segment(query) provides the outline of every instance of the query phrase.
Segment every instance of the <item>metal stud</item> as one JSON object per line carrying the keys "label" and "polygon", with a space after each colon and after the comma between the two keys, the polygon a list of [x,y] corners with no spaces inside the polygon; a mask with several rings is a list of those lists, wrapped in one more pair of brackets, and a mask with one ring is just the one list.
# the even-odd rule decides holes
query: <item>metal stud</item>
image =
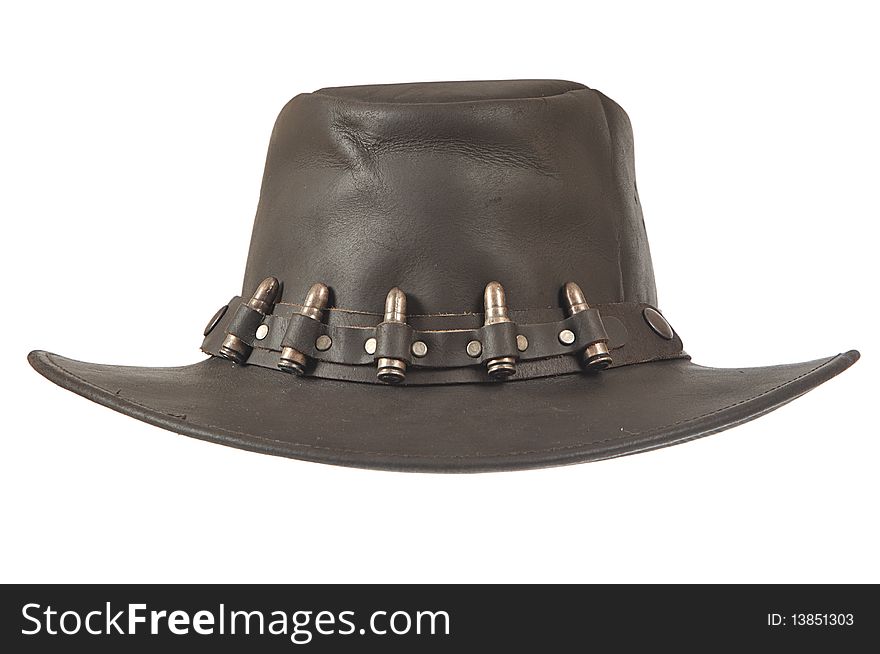
{"label": "metal stud", "polygon": [[[246,302],[246,306],[264,316],[271,312],[280,289],[280,285],[277,279],[273,277],[268,277],[259,284],[250,299]],[[243,363],[251,353],[252,347],[233,334],[227,334],[219,351],[220,355],[237,363]]]}
{"label": "metal stud", "polygon": [[558,338],[561,343],[565,345],[570,345],[574,343],[576,339],[576,337],[573,331],[567,329],[561,330],[558,335]]}
{"label": "metal stud", "polygon": [[330,336],[323,334],[318,337],[315,342],[315,348],[319,351],[324,351],[329,350],[332,345],[332,340]]}
{"label": "metal stud", "polygon": [[467,344],[466,351],[469,356],[473,358],[479,357],[482,353],[482,345],[480,341],[476,340],[472,340]]}
{"label": "metal stud", "polygon": [[224,305],[214,314],[206,326],[203,333],[204,336],[208,336],[213,330],[224,316],[228,309],[228,305]]}
{"label": "metal stud", "polygon": [[646,321],[653,331],[666,340],[672,340],[674,337],[674,331],[669,323],[659,311],[650,307],[646,307],[643,312],[643,316]]}
{"label": "metal stud", "polygon": [[[489,325],[510,322],[503,286],[498,282],[492,281],[485,288],[484,295],[485,325]],[[515,374],[516,370],[516,357],[506,356],[508,357],[496,357],[487,361],[487,371],[490,377],[497,380],[503,380]]]}
{"label": "metal stud", "polygon": [[267,324],[263,323],[256,329],[255,336],[256,340],[261,340],[265,339],[269,332],[269,328]]}
{"label": "metal stud", "polygon": [[529,341],[525,335],[519,334],[516,338],[516,342],[518,351],[523,352],[528,349],[529,345]]}
{"label": "metal stud", "polygon": [[[319,321],[329,302],[329,289],[325,284],[315,283],[310,288],[299,311],[300,314],[312,320]],[[279,369],[286,372],[300,375],[304,373],[308,359],[305,354],[290,346],[282,348],[278,364]],[[320,349],[316,342],[316,349]]]}
{"label": "metal stud", "polygon": [[416,357],[421,358],[427,355],[428,351],[427,344],[422,341],[415,341],[411,347],[412,354]]}
{"label": "metal stud", "polygon": [[[386,297],[384,316],[384,322],[406,324],[406,296],[401,289],[395,287],[390,290]],[[391,384],[395,384],[404,380],[406,375],[406,362],[400,359],[381,357],[377,361],[377,377],[380,381]]]}
{"label": "metal stud", "polygon": [[[600,341],[590,344],[585,348],[583,356],[584,362],[588,369],[597,371],[610,367],[612,360],[606,342]],[[573,282],[567,282],[564,287],[564,293],[567,306],[570,315],[574,315],[590,308],[579,285]],[[560,334],[560,340],[565,343],[562,339],[562,334]]]}
{"label": "metal stud", "polygon": [[364,343],[364,348],[365,352],[369,355],[374,355],[376,351],[377,347],[377,340],[373,337],[369,337]]}

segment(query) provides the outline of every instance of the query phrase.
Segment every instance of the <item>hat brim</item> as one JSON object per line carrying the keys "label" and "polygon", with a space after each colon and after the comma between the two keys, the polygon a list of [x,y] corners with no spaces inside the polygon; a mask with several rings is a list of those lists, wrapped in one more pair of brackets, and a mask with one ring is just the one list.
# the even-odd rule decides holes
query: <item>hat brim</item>
{"label": "hat brim", "polygon": [[169,368],[126,367],[79,362],[40,350],[29,354],[30,364],[47,379],[88,399],[135,418],[184,435],[252,451],[336,465],[404,471],[465,472],[525,469],[598,460],[664,447],[709,435],[758,417],[794,399],[845,370],[859,358],[857,350],[805,363],[742,369],[721,369],[698,366],[687,360],[662,361],[607,370],[597,375],[577,374],[512,383],[434,386],[391,387],[297,377],[253,366],[239,366],[216,357],[189,366]]}

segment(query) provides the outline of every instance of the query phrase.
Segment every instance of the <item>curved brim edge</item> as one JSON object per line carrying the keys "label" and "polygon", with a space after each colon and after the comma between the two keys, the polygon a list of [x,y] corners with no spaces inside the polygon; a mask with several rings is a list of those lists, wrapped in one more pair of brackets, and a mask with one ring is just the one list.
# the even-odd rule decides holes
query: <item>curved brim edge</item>
{"label": "curved brim edge", "polygon": [[662,429],[653,434],[648,429],[636,440],[607,442],[579,451],[547,452],[531,459],[498,457],[469,461],[465,458],[445,460],[441,457],[405,458],[323,452],[316,449],[244,436],[240,432],[194,423],[185,416],[157,410],[98,385],[71,371],[69,363],[80,363],[45,351],[32,351],[27,358],[35,370],[55,384],[104,406],[150,424],[188,436],[256,452],[337,465],[403,471],[454,472],[476,472],[533,468],[601,460],[664,447],[703,437],[738,425],[763,415],[793,400],[850,367],[859,357],[859,352],[852,350],[820,361],[816,367],[781,384],[764,393]]}

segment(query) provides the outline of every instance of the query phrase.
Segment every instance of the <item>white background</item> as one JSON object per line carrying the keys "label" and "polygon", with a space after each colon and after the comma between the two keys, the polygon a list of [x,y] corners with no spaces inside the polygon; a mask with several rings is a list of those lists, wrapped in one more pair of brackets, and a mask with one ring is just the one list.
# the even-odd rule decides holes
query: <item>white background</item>
{"label": "white background", "polygon": [[[210,582],[814,581],[878,582],[877,307],[878,60],[878,18],[865,3],[737,3],[725,11],[700,3],[433,3],[155,2],[4,2],[0,30],[0,215],[2,219],[2,453],[0,457],[0,581]],[[25,354],[36,347],[84,360],[137,365],[178,365],[198,361],[202,327],[214,310],[240,288],[268,139],[277,112],[293,94],[331,85],[437,80],[565,77],[600,89],[627,108],[634,126],[639,187],[656,268],[661,303],[697,363],[724,367],[808,360],[859,347],[864,357],[854,368],[779,411],[733,430],[685,445],[597,464],[518,473],[447,476],[360,471],[263,456],[178,436],[108,410],[52,385],[29,368]],[[145,319],[146,309],[166,302],[180,297],[173,322]]]}

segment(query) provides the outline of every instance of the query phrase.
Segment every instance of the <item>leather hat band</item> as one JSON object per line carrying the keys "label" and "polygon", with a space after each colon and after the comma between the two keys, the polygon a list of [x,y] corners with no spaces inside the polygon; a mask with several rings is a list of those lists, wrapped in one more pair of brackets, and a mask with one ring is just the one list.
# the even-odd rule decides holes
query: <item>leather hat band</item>
{"label": "leather hat band", "polygon": [[[583,372],[591,365],[588,355],[596,345],[608,353],[608,368],[668,359],[687,358],[679,337],[655,308],[641,303],[600,304],[568,315],[561,309],[509,310],[509,319],[488,325],[484,314],[472,313],[410,316],[404,321],[383,320],[381,315],[334,308],[310,313],[301,305],[277,302],[267,311],[244,298],[235,296],[209,323],[201,349],[208,354],[222,356],[244,363],[278,370],[282,351],[300,354],[304,363],[297,371],[307,376],[340,380],[377,383],[377,363],[392,361],[400,368],[402,384],[411,385],[486,382],[493,379],[487,372],[496,361],[510,362],[511,381]],[[234,359],[225,347],[231,337],[244,355]],[[320,320],[311,316],[325,314]]]}

